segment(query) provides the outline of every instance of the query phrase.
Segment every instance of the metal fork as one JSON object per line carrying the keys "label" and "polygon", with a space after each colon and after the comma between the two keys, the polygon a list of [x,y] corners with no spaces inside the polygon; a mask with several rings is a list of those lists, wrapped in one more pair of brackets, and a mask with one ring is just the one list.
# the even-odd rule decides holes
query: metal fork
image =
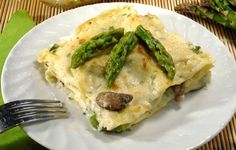
{"label": "metal fork", "polygon": [[59,101],[51,100],[30,99],[25,99],[27,100],[20,100],[7,103],[1,106],[0,107],[0,133],[1,133],[9,129],[18,125],[22,125],[47,120],[57,119],[61,118],[65,118],[69,117],[69,114],[63,103]]}

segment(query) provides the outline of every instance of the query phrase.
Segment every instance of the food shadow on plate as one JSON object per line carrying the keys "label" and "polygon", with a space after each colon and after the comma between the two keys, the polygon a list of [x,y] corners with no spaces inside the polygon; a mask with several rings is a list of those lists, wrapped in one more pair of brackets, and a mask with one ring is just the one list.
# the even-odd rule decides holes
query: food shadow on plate
{"label": "food shadow on plate", "polygon": [[[203,102],[198,100],[199,98],[199,94],[204,96],[204,94],[206,91],[205,87],[199,91],[195,92],[196,91],[192,91],[192,92],[187,94],[184,100],[177,102],[172,101],[167,104],[164,108],[159,111],[154,113],[153,115],[139,123],[133,126],[130,131],[125,132],[121,133],[112,133],[92,131],[91,132],[95,138],[107,143],[111,143],[118,140],[126,139],[136,141],[157,141],[163,138],[163,136],[171,136],[170,132],[168,131],[178,130],[178,127],[184,126],[186,122],[190,122],[193,118],[188,112],[194,111],[198,112],[198,104]],[[167,120],[164,118],[170,118],[168,117],[172,116],[172,120]],[[193,106],[189,107],[185,107],[190,104]],[[194,105],[192,105],[192,101],[195,101]],[[198,130],[193,127],[193,131]],[[175,136],[180,136],[176,134]]]}
{"label": "food shadow on plate", "polygon": [[[175,113],[182,109],[181,103],[182,103],[188,99],[185,99],[184,101],[178,102],[171,101],[171,102],[167,104],[167,106],[150,116],[150,118],[145,119],[139,123],[133,126],[130,131],[122,132],[124,133],[104,132],[102,133],[91,129],[91,132],[95,138],[107,143],[111,142],[125,138],[137,141],[153,141],[158,139],[156,138],[159,138],[167,132],[173,129],[173,124],[177,126],[181,125],[182,123],[181,118],[179,118],[173,117],[176,119],[171,120],[167,125],[164,121],[165,116],[168,115]],[[156,126],[156,128],[153,128],[153,126],[157,125],[160,123],[161,126]],[[192,96],[195,96],[194,91]]]}

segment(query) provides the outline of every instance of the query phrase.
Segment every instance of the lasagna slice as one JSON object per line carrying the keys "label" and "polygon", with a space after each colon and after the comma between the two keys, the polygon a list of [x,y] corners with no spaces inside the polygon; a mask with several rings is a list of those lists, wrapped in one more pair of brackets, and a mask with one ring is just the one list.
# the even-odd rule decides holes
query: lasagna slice
{"label": "lasagna slice", "polygon": [[[54,84],[63,83],[64,87],[69,91],[68,95],[78,102],[83,111],[90,119],[92,126],[98,130],[102,130],[120,132],[127,130],[133,125],[148,117],[153,113],[161,109],[170,101],[175,99],[178,100],[182,98],[185,93],[199,89],[207,84],[210,78],[210,70],[213,66],[213,62],[211,56],[201,48],[185,41],[176,34],[167,32],[161,22],[156,16],[149,14],[144,16],[140,15],[131,7],[119,7],[114,9],[106,11],[99,15],[85,22],[77,28],[71,40],[58,42],[53,47],[42,50],[39,54],[37,59],[38,63],[43,64],[45,68],[45,77],[47,81]],[[109,57],[108,53],[103,54],[90,59],[75,69],[71,69],[71,58],[76,49],[96,35],[107,31],[111,28],[124,28],[124,32],[134,31],[138,25],[141,25],[150,31],[151,34],[162,43],[166,50],[172,57],[175,67],[175,77],[171,80],[167,78],[166,74],[161,67],[149,53],[146,46],[139,42],[135,47],[132,52],[128,54],[126,60],[122,69],[111,87],[107,87],[107,83],[104,74],[105,67]],[[111,111],[100,106],[97,101],[98,95],[105,92],[109,93],[124,93],[132,96],[132,100],[122,110],[116,111]]]}

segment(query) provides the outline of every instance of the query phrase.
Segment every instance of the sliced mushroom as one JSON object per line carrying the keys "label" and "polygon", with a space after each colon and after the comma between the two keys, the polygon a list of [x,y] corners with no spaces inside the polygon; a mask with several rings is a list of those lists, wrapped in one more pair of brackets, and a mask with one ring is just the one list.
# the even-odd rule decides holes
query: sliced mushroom
{"label": "sliced mushroom", "polygon": [[184,84],[179,84],[181,85],[177,85],[173,86],[173,90],[175,94],[175,99],[176,101],[180,101],[182,98],[185,92],[185,89]]}
{"label": "sliced mushroom", "polygon": [[125,108],[128,103],[133,99],[133,96],[129,94],[120,93],[110,92],[102,92],[97,95],[96,100],[97,104],[101,107],[111,111],[119,111]]}

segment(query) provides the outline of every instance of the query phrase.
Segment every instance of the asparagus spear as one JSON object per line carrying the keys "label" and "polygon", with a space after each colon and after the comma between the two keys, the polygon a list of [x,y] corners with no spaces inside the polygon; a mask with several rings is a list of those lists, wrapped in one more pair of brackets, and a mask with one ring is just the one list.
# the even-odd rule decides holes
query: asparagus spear
{"label": "asparagus spear", "polygon": [[110,87],[111,87],[115,80],[122,68],[125,62],[125,59],[129,51],[133,50],[138,40],[134,32],[127,32],[120,40],[118,44],[113,48],[109,56],[105,69],[105,78],[107,81],[107,86]]}
{"label": "asparagus spear", "polygon": [[236,26],[236,12],[234,12],[234,10],[230,7],[230,3],[228,1],[224,0],[204,0],[207,1],[210,5],[211,7],[221,13],[226,17],[233,23],[230,23],[234,25],[232,26]]}
{"label": "asparagus spear", "polygon": [[169,79],[173,79],[175,75],[175,68],[173,60],[171,56],[166,50],[164,46],[158,40],[153,37],[149,31],[145,29],[142,25],[139,25],[136,29],[136,34],[141,40],[145,42],[148,47],[152,52],[156,58],[159,65],[167,72],[167,76]]}
{"label": "asparagus spear", "polygon": [[99,124],[98,120],[97,122],[96,114],[95,114],[91,116],[90,119],[90,123],[92,126],[93,127],[96,129],[98,128]]}
{"label": "asparagus spear", "polygon": [[200,16],[204,18],[208,18],[218,23],[223,25],[224,26],[229,28],[236,29],[236,25],[227,17],[220,13],[219,13],[215,10],[209,7],[204,7],[192,4],[182,4],[175,7],[175,10],[181,12],[189,13]]}
{"label": "asparagus spear", "polygon": [[119,133],[120,133],[130,130],[131,126],[131,124],[127,123],[128,124],[124,124],[117,127],[112,130],[112,132]]}
{"label": "asparagus spear", "polygon": [[236,7],[236,0],[228,0],[231,5],[235,7]]}
{"label": "asparagus spear", "polygon": [[81,45],[75,52],[72,56],[71,64],[71,68],[75,69],[80,65],[84,63],[88,60],[104,52],[103,50],[104,50],[110,47],[111,46],[115,45],[124,34],[124,30],[123,28],[119,28],[117,29],[113,29],[107,32],[101,33],[97,35],[92,38],[87,42]]}
{"label": "asparagus spear", "polygon": [[230,7],[230,3],[229,5],[228,1],[224,0],[204,0],[204,2],[209,4],[212,8],[218,10],[216,11],[227,10],[232,10]]}

